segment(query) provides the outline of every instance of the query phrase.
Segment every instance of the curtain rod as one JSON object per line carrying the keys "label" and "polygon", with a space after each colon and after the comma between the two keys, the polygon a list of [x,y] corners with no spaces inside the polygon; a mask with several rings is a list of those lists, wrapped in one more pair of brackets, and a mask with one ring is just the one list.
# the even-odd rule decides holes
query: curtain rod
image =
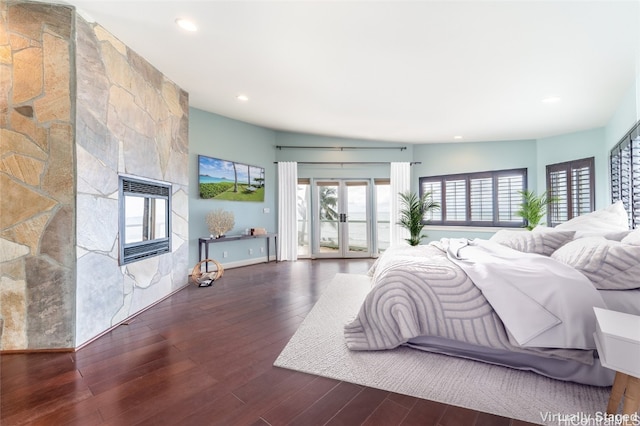
{"label": "curtain rod", "polygon": [[343,146],[345,147],[339,146],[288,146],[276,145],[276,148],[280,150],[285,149],[314,149],[337,150],[343,151],[346,150],[372,150],[376,149],[380,150],[393,149],[398,149],[401,151],[407,150],[407,146],[399,147],[355,147]]}
{"label": "curtain rod", "polygon": [[[392,162],[368,162],[364,161],[360,162],[347,161],[343,162],[337,161],[339,162],[307,162],[301,161],[303,162],[297,162],[297,164],[326,165],[343,165],[347,164],[352,165],[382,165],[389,164]],[[421,164],[421,162],[411,162],[408,164],[412,165]],[[274,164],[278,164],[278,161],[275,161]]]}

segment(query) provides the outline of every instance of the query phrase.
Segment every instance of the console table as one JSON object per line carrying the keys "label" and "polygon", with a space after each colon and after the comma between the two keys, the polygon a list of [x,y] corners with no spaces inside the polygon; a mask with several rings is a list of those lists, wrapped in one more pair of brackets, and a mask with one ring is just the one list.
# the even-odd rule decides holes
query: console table
{"label": "console table", "polygon": [[270,260],[270,241],[273,237],[276,256],[276,263],[277,261],[277,254],[278,250],[277,241],[278,233],[266,233],[268,234],[254,235],[233,235],[216,238],[206,237],[208,238],[199,238],[199,261],[209,258],[209,245],[213,243],[223,243],[233,241],[255,239],[264,238],[266,241],[266,246],[267,264]]}

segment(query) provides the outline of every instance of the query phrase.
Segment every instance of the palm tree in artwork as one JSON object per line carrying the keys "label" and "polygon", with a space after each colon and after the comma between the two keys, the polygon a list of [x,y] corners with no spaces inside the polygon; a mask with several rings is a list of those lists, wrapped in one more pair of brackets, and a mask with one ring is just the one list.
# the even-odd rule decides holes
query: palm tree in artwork
{"label": "palm tree in artwork", "polygon": [[238,180],[236,164],[237,163],[233,162],[232,161],[234,173],[234,191],[232,192],[237,193],[238,191]]}

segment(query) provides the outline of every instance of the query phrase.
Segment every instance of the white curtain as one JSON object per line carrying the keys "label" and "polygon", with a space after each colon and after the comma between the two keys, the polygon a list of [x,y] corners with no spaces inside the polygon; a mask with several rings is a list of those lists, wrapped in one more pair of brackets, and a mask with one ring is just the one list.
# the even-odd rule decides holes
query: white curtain
{"label": "white curtain", "polygon": [[402,208],[398,194],[410,190],[410,163],[406,162],[392,162],[390,165],[390,191],[391,195],[390,210],[390,246],[394,246],[408,243],[404,240],[410,237],[409,231],[396,224],[399,219],[399,210]]}
{"label": "white curtain", "polygon": [[279,240],[277,257],[281,261],[293,261],[297,260],[297,186],[298,181],[297,168],[297,162],[278,162],[278,240]]}

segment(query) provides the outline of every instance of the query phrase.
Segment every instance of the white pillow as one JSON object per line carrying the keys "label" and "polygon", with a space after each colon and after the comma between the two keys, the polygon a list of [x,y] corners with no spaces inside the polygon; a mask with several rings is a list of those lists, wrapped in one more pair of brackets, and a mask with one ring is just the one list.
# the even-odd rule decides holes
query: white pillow
{"label": "white pillow", "polygon": [[518,230],[509,230],[503,229],[496,232],[489,240],[522,252],[529,253],[535,253],[547,256],[550,256],[553,252],[573,238],[575,233],[574,231],[550,231],[538,232]]}
{"label": "white pillow", "polygon": [[627,290],[640,288],[640,246],[636,246],[606,239],[602,237],[589,237],[576,239],[566,244],[553,253],[551,257],[576,269],[589,278],[596,288],[611,290]]}
{"label": "white pillow", "polygon": [[606,208],[599,210],[576,217],[555,227],[558,230],[571,230],[576,231],[576,237],[590,236],[629,230],[628,215],[621,200]]}
{"label": "white pillow", "polygon": [[640,229],[635,229],[627,234],[621,241],[622,242],[626,244],[628,244],[640,246]]}

